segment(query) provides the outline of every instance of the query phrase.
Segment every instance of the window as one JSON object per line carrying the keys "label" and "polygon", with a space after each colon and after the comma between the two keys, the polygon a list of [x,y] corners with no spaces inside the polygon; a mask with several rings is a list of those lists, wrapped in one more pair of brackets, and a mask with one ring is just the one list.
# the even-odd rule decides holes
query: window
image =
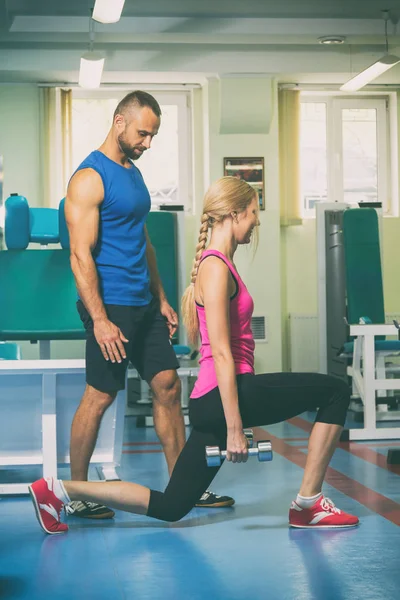
{"label": "window", "polygon": [[315,201],[327,201],[327,137],[326,132],[327,116],[326,103],[322,102],[301,102],[301,121],[300,144],[300,172],[301,188],[302,210],[305,216],[315,208]]}
{"label": "window", "polygon": [[[192,195],[190,191],[190,147],[189,113],[187,92],[177,93],[157,93],[151,92],[160,104],[162,115],[161,127],[157,136],[153,139],[151,150],[147,152],[135,163],[140,170],[149,189],[153,208],[166,204],[183,205],[189,212],[192,208]],[[74,89],[72,105],[72,154],[73,170],[93,150],[99,147],[105,138],[112,124],[113,114],[118,103],[127,92],[90,93]]]}
{"label": "window", "polygon": [[335,96],[327,97],[302,95],[301,104],[300,163],[302,212],[304,217],[314,217],[315,202],[345,202],[351,205],[367,202],[381,202],[385,214],[390,212],[389,200],[390,174],[388,123],[388,100],[382,97],[353,99]]}

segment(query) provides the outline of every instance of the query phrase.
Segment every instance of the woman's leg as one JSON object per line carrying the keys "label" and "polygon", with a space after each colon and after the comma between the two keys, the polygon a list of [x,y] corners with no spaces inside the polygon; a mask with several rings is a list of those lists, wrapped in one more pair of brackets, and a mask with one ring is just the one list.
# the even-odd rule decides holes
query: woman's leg
{"label": "woman's leg", "polygon": [[238,376],[238,387],[240,408],[244,427],[261,426],[282,422],[309,410],[317,410],[316,421],[343,427],[350,399],[350,390],[345,382],[330,376],[312,373],[270,373],[272,374],[248,375]]}
{"label": "woman's leg", "polygon": [[71,500],[82,500],[105,504],[113,508],[137,514],[143,514],[166,521],[177,521],[187,514],[194,506],[214,478],[219,469],[207,467],[205,456],[205,445],[219,445],[226,443],[226,436],[224,432],[218,436],[212,433],[203,433],[193,429],[177,461],[166,489],[164,492],[155,491],[143,486],[134,483],[124,482],[85,482],[67,481],[63,482],[65,489]]}
{"label": "woman's leg", "polygon": [[[133,513],[142,514],[165,521],[177,521],[187,514],[194,506],[220,469],[207,466],[205,449],[207,445],[226,447],[226,428],[224,419],[220,409],[220,399],[217,390],[207,395],[207,407],[195,401],[196,407],[193,413],[192,423],[194,427],[177,461],[165,492],[158,492],[137,484],[125,482],[90,482],[62,481],[51,478],[38,480],[29,487],[38,519],[43,529],[48,533],[54,534],[66,532],[69,528],[59,520],[62,506],[72,500],[81,500],[102,503],[106,502],[109,506]],[[207,408],[206,416],[203,408]],[[197,407],[202,407],[199,412]],[[199,427],[195,428],[198,421]]]}
{"label": "woman's leg", "polygon": [[[240,405],[244,426],[265,425],[282,421],[308,410],[319,409],[314,427],[310,437],[307,461],[300,493],[305,496],[311,496],[320,492],[326,470],[338,441],[344,422],[350,396],[346,385],[338,379],[318,374],[280,373],[238,377]],[[192,414],[200,427],[208,429],[210,422],[219,423],[217,433],[193,430],[177,462],[165,492],[155,492],[137,484],[124,482],[95,483],[91,482],[64,482],[65,488],[72,500],[84,500],[96,502],[129,512],[144,514],[168,521],[178,520],[190,511],[217,473],[219,469],[207,467],[205,456],[205,445],[217,445],[224,449],[226,444],[226,430],[223,424],[223,410],[217,389],[205,397],[191,402]]]}
{"label": "woman's leg", "polygon": [[318,410],[316,420],[309,439],[308,453],[304,475],[300,490],[300,495],[309,497],[320,493],[327,468],[338,442],[345,420],[350,398],[350,390],[345,382],[336,378],[318,374],[278,373],[241,377],[238,382],[241,411],[245,427],[256,425],[266,425],[286,420],[307,410]]}
{"label": "woman's leg", "polygon": [[151,491],[147,516],[167,521],[178,521],[192,509],[202,494],[206,491],[218,472],[220,467],[207,467],[205,452],[205,446],[218,446],[222,448],[226,448],[226,430],[223,425],[218,432],[206,432],[193,429],[176,463],[169,482],[164,492]]}
{"label": "woman's leg", "polygon": [[149,488],[133,483],[119,481],[97,482],[63,481],[64,487],[71,501],[77,500],[94,502],[101,504],[108,504],[114,508],[128,512],[139,514],[146,514],[148,509],[150,494],[151,492]]}
{"label": "woman's leg", "polygon": [[238,383],[241,412],[245,427],[253,425],[266,425],[286,420],[307,410],[318,410],[315,423],[310,436],[305,470],[299,493],[289,512],[290,525],[296,527],[350,527],[358,524],[358,518],[338,510],[334,504],[322,495],[321,490],[327,467],[335,449],[344,424],[350,398],[349,388],[344,382],[336,378],[315,374],[280,373],[255,376],[243,376]]}
{"label": "woman's leg", "polygon": [[[309,450],[300,495],[311,496],[320,492],[327,467],[339,439],[349,402],[349,392],[347,386],[338,379],[316,374],[279,373],[239,378],[239,395],[244,426],[266,425],[288,419],[307,410],[319,409],[309,441]],[[191,402],[192,416],[201,428],[208,428],[210,421],[219,423],[217,433],[193,430],[177,462],[165,492],[156,492],[137,484],[124,482],[97,483],[87,482],[65,482],[65,487],[72,500],[87,500],[109,505],[114,508],[170,521],[178,520],[188,513],[216,475],[219,469],[207,467],[205,456],[205,445],[217,445],[224,449],[226,445],[226,431],[224,427],[222,406],[216,392]]]}
{"label": "woman's leg", "polygon": [[321,492],[322,486],[325,476],[327,468],[338,443],[342,429],[342,427],[338,425],[316,422],[313,427],[308,444],[308,453],[302,482],[300,487],[299,494],[305,497],[311,497]]}

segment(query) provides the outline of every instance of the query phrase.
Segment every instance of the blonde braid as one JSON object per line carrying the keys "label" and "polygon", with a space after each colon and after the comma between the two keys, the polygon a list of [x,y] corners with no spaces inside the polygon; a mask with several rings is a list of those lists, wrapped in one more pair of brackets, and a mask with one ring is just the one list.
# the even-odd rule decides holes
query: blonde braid
{"label": "blonde braid", "polygon": [[210,223],[212,220],[207,213],[203,213],[201,219],[201,224],[197,247],[191,275],[191,283],[186,290],[182,298],[181,311],[183,318],[184,324],[187,330],[188,338],[191,343],[196,344],[198,340],[199,326],[194,294],[194,287],[201,258],[205,248],[208,236],[208,231]]}
{"label": "blonde braid", "polygon": [[191,273],[191,282],[194,286],[196,279],[201,258],[205,248],[208,236],[209,222],[209,216],[207,213],[203,213],[201,219],[201,224],[199,236],[195,256]]}

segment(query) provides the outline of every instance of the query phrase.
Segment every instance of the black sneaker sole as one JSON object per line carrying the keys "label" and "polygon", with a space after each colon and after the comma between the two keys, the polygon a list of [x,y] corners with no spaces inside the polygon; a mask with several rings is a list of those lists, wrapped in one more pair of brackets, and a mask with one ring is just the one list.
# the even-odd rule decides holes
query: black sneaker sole
{"label": "black sneaker sole", "polygon": [[67,513],[67,517],[75,517],[85,519],[97,520],[106,519],[112,519],[115,515],[116,514],[112,511],[98,515],[84,515],[77,513],[75,513],[71,514]]}
{"label": "black sneaker sole", "polygon": [[236,500],[232,499],[230,500],[223,501],[219,502],[209,503],[204,502],[197,504],[195,504],[196,507],[205,508],[217,508],[230,507],[234,505]]}

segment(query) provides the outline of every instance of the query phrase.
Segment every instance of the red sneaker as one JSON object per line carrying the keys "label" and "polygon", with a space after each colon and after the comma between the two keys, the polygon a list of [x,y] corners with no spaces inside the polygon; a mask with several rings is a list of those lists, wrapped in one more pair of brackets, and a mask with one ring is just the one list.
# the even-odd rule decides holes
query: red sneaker
{"label": "red sneaker", "polygon": [[338,528],[353,527],[359,524],[359,519],[355,516],[348,514],[337,508],[330,499],[322,495],[310,509],[302,508],[294,501],[292,502],[289,513],[289,524],[291,527],[304,528]]}
{"label": "red sneaker", "polygon": [[37,518],[43,530],[49,534],[60,534],[68,531],[68,526],[60,521],[60,516],[63,505],[62,501],[53,493],[53,478],[43,478],[38,480],[28,487],[34,506]]}

